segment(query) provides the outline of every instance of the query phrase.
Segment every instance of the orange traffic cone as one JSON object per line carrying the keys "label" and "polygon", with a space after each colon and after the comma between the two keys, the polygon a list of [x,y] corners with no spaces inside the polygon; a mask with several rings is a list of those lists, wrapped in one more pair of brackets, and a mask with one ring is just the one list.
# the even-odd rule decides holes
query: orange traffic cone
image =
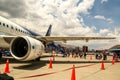
{"label": "orange traffic cone", "polygon": [[6,66],[4,72],[5,73],[10,73],[9,68],[9,62],[8,58],[6,62]]}
{"label": "orange traffic cone", "polygon": [[75,70],[75,66],[73,65],[71,77],[71,80],[76,80]]}
{"label": "orange traffic cone", "polygon": [[50,59],[49,68],[52,68],[52,59]]}
{"label": "orange traffic cone", "polygon": [[104,60],[102,60],[101,66],[101,70],[105,70],[104,65]]}
{"label": "orange traffic cone", "polygon": [[112,66],[114,63],[114,58],[112,61]]}
{"label": "orange traffic cone", "polygon": [[90,55],[90,60],[92,60],[92,55]]}

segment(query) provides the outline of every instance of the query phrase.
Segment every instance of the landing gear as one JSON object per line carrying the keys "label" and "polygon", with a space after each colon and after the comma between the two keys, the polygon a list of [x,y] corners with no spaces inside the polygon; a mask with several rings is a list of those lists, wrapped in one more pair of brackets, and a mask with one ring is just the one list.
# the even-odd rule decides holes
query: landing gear
{"label": "landing gear", "polygon": [[33,60],[30,61],[34,62],[39,62],[40,61],[40,57],[37,58]]}
{"label": "landing gear", "polygon": [[39,57],[34,60],[36,61],[40,61],[40,57]]}

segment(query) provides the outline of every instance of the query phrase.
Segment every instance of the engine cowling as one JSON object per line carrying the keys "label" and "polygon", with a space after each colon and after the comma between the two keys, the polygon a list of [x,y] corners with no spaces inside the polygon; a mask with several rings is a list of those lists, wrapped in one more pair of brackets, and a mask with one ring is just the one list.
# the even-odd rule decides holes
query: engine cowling
{"label": "engine cowling", "polygon": [[27,36],[23,36],[21,37],[17,37],[14,39],[12,41],[10,45],[10,48],[11,54],[15,59],[23,61],[33,60],[39,57],[40,57],[44,50],[44,46],[42,42],[33,38]]}

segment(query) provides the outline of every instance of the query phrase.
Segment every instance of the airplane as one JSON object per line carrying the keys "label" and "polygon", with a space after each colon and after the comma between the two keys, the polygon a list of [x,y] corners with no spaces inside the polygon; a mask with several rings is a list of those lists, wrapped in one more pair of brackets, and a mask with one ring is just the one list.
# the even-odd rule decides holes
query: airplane
{"label": "airplane", "polygon": [[[22,61],[36,60],[40,60],[40,57],[44,51],[46,46],[49,45],[50,42],[59,41],[63,41],[65,42],[69,40],[69,41],[72,40],[87,40],[85,41],[92,40],[104,40],[115,39],[115,37],[60,37],[50,36],[51,32],[52,25],[50,25],[45,36],[43,36],[30,30],[27,28],[20,25],[9,20],[8,19],[1,16],[0,17],[0,33],[4,33],[1,35],[0,36],[0,48],[3,48],[7,49],[9,48],[11,55],[16,59]],[[1,59],[1,55],[0,57]]]}

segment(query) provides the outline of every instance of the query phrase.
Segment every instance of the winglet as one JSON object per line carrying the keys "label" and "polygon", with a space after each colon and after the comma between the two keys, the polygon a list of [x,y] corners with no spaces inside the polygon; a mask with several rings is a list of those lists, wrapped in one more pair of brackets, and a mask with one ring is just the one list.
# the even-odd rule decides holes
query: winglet
{"label": "winglet", "polygon": [[50,25],[45,36],[50,36],[51,32],[52,25],[50,23]]}

